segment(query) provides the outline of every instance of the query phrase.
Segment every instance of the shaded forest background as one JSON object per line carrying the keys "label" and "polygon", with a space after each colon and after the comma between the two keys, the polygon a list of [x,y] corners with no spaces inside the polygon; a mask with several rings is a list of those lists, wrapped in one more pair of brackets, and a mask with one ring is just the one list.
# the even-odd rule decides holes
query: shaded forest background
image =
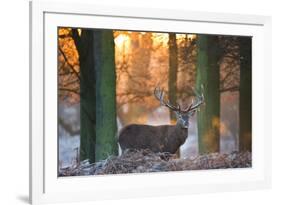
{"label": "shaded forest background", "polygon": [[58,28],[58,82],[59,112],[58,116],[59,136],[59,162],[61,167],[75,160],[90,159],[91,162],[102,160],[109,156],[118,154],[118,148],[116,134],[122,127],[132,123],[157,125],[164,124],[176,124],[175,116],[165,108],[161,107],[153,95],[153,91],[156,86],[163,87],[166,92],[171,103],[189,104],[194,96],[194,89],[200,90],[200,86],[204,85],[205,104],[196,117],[192,118],[188,139],[181,149],[181,157],[206,153],[218,152],[229,153],[235,151],[251,150],[251,38],[247,37],[165,33],[139,32],[66,28]]}

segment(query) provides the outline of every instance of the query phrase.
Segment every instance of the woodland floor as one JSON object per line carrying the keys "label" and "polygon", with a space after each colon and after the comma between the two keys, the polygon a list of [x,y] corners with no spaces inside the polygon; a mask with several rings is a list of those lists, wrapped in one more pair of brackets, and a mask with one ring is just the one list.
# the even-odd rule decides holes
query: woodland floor
{"label": "woodland floor", "polygon": [[64,167],[59,170],[59,176],[73,176],[94,175],[113,174],[136,173],[154,172],[171,171],[197,170],[212,169],[241,168],[251,167],[252,163],[252,158],[250,152],[234,152],[230,154],[225,154],[215,153],[202,155],[185,159],[176,158],[176,156],[169,153],[154,153],[149,150],[125,150],[121,156],[110,156],[105,160],[91,164],[90,164],[87,159],[70,167]]}

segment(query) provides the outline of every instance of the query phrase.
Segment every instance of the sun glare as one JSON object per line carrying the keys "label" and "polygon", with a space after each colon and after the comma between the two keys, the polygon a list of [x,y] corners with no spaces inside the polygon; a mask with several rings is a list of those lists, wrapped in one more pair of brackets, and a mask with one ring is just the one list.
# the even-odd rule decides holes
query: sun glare
{"label": "sun glare", "polygon": [[125,45],[129,43],[128,42],[130,39],[128,35],[124,34],[119,34],[114,40],[116,46],[119,47],[123,47],[124,45],[125,43]]}
{"label": "sun glare", "polygon": [[169,35],[166,33],[154,33],[152,34],[153,38],[153,43],[156,45],[163,44],[163,45],[165,48],[168,44],[169,39]]}
{"label": "sun glare", "polygon": [[181,40],[186,38],[187,36],[187,39],[192,40],[196,38],[196,35],[194,34],[177,34],[176,36],[178,40]]}
{"label": "sun glare", "polygon": [[82,33],[82,29],[77,29],[78,30],[78,34],[80,37]]}
{"label": "sun glare", "polygon": [[196,38],[196,34],[188,34],[187,37],[188,39],[192,40]]}
{"label": "sun glare", "polygon": [[124,34],[119,34],[114,40],[116,48],[119,50],[123,50],[121,51],[126,53],[127,52],[128,52],[130,45],[130,37],[128,35]]}

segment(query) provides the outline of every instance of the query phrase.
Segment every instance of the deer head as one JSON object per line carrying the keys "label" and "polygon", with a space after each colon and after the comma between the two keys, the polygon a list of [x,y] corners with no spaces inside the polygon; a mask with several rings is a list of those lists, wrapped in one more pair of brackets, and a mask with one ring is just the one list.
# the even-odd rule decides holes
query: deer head
{"label": "deer head", "polygon": [[194,115],[197,110],[204,101],[204,97],[203,94],[202,94],[198,96],[197,94],[197,98],[195,104],[192,99],[192,103],[189,106],[184,109],[182,109],[180,105],[178,103],[175,105],[171,105],[171,104],[168,100],[164,100],[165,96],[163,89],[162,90],[158,87],[156,87],[154,91],[154,94],[157,100],[158,99],[160,101],[161,105],[168,107],[170,109],[174,112],[175,112],[177,120],[177,124],[181,126],[181,128],[187,129],[189,125],[189,118]]}

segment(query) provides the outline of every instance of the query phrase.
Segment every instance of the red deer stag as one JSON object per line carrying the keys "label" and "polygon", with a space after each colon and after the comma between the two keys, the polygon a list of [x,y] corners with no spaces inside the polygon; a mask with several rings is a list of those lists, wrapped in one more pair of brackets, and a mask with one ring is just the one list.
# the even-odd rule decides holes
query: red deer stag
{"label": "red deer stag", "polygon": [[198,95],[195,103],[192,102],[186,109],[182,109],[178,103],[176,106],[170,104],[169,100],[164,100],[164,91],[157,87],[154,91],[155,98],[160,101],[161,105],[163,105],[175,112],[177,120],[176,125],[166,125],[156,126],[144,125],[132,124],[125,127],[120,132],[118,141],[123,152],[126,149],[149,149],[154,152],[168,152],[174,154],[185,141],[187,139],[188,135],[189,118],[196,112],[200,105],[204,102],[204,97],[202,93],[199,97]]}

